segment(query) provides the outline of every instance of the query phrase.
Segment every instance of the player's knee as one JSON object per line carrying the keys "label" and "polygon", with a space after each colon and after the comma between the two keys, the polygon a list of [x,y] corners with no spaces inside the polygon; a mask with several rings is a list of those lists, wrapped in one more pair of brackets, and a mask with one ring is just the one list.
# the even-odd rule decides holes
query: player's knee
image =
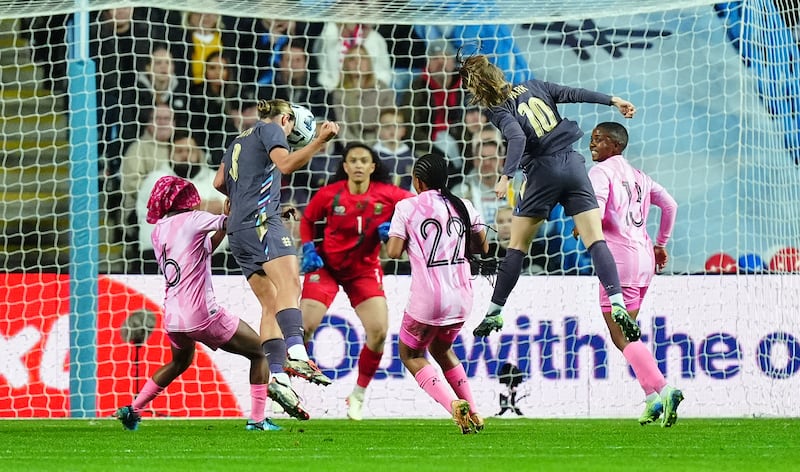
{"label": "player's knee", "polygon": [[251,364],[261,363],[262,362],[266,362],[266,356],[259,344],[256,348],[245,353],[245,355],[251,362]]}
{"label": "player's knee", "polygon": [[172,360],[172,365],[173,371],[176,376],[180,375],[187,370],[192,363],[192,357],[180,357]]}
{"label": "player's knee", "polygon": [[285,294],[292,294],[295,298],[299,299],[301,292],[301,288],[300,281],[298,277],[292,277],[284,276],[275,282],[276,289],[278,296]]}
{"label": "player's knee", "polygon": [[382,346],[386,340],[387,334],[387,328],[383,327],[367,331],[367,340],[368,344],[375,346]]}

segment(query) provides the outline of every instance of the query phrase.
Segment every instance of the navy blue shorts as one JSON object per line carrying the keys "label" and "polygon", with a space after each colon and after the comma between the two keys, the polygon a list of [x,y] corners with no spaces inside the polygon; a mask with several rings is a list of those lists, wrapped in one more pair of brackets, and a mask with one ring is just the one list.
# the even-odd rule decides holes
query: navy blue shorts
{"label": "navy blue shorts", "polygon": [[248,278],[256,272],[263,272],[263,263],[288,255],[298,255],[289,230],[284,226],[282,218],[278,215],[267,219],[261,226],[239,230],[228,234],[230,249],[235,259],[243,272],[244,277]]}
{"label": "navy blue shorts", "polygon": [[569,149],[553,155],[541,156],[532,160],[525,170],[526,179],[521,190],[521,195],[517,202],[513,215],[520,216],[547,219],[555,205],[559,202],[564,207],[566,215],[571,216],[599,207],[596,198],[594,191],[585,166],[585,158],[575,150]]}

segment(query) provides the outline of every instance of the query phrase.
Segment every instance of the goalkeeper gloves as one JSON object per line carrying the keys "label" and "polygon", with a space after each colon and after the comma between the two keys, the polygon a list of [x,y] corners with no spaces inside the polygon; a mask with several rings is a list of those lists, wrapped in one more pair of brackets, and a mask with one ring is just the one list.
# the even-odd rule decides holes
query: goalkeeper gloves
{"label": "goalkeeper gloves", "polygon": [[307,242],[302,245],[303,254],[301,264],[301,269],[303,273],[308,273],[313,272],[325,266],[322,259],[317,252],[313,242]]}
{"label": "goalkeeper gloves", "polygon": [[381,242],[385,243],[387,242],[389,238],[390,222],[384,222],[378,226],[378,235]]}

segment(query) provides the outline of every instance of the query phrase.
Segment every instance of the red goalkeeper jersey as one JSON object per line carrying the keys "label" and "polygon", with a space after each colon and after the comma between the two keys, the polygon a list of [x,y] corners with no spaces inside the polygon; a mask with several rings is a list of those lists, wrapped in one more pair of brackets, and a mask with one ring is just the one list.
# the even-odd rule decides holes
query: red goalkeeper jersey
{"label": "red goalkeeper jersey", "polygon": [[[323,187],[312,197],[304,212],[300,228],[301,242],[317,241],[317,249],[327,268],[342,275],[353,275],[374,269],[379,263],[380,241],[378,235],[378,226],[382,223],[390,221],[397,202],[413,195],[412,193],[394,185],[380,182],[371,182],[368,189],[364,194],[354,195],[348,189],[347,181],[343,180]],[[322,241],[318,241],[321,232]]]}

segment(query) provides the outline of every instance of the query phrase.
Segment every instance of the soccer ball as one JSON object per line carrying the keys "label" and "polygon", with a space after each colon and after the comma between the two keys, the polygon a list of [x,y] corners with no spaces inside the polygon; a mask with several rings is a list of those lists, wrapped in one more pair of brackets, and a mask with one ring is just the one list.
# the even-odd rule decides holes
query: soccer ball
{"label": "soccer ball", "polygon": [[316,129],[316,124],[314,116],[310,110],[302,106],[293,104],[291,107],[295,117],[294,125],[293,129],[287,138],[288,144],[295,149],[299,149],[309,144],[314,137]]}

